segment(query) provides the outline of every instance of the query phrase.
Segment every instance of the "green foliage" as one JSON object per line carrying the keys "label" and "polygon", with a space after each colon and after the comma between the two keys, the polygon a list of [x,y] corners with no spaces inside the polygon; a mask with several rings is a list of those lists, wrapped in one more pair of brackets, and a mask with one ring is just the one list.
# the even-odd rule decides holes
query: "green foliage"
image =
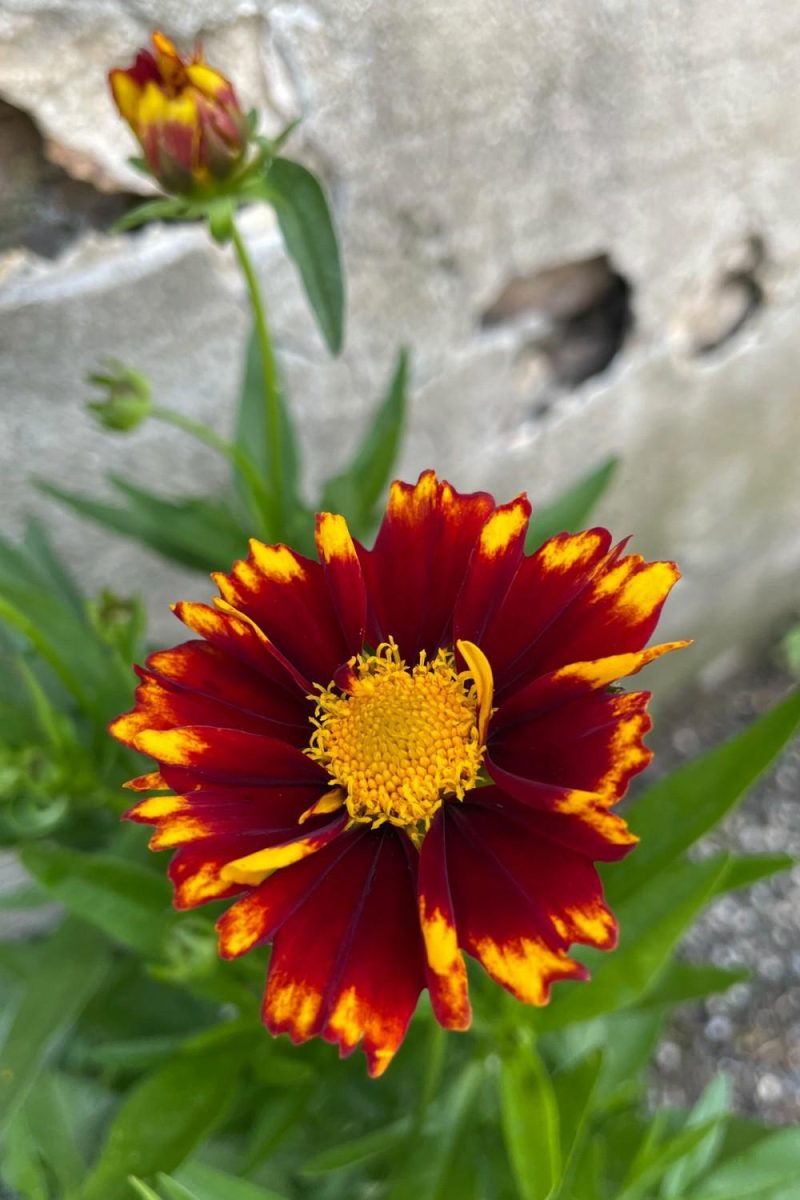
{"label": "green foliage", "polygon": [[323,189],[313,173],[299,163],[277,156],[270,162],[265,175],[263,195],[275,210],[287,251],[297,266],[312,310],[331,353],[338,354],[342,346],[344,331],[344,286],[337,239]]}

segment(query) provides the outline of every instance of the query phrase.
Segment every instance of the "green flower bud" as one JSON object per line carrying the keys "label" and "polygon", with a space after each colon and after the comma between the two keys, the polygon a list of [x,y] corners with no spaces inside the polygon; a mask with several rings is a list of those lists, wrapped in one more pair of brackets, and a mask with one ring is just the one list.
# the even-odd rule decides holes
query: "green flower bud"
{"label": "green flower bud", "polygon": [[101,425],[107,429],[125,432],[134,429],[149,416],[152,408],[151,390],[148,380],[140,373],[113,359],[105,370],[89,375],[88,381],[103,392],[103,398],[88,403],[87,407]]}

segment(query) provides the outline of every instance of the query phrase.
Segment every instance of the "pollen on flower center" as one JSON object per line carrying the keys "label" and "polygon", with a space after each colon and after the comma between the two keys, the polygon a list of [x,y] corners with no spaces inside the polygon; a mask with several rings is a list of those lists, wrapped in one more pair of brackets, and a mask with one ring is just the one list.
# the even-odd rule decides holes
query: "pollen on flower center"
{"label": "pollen on flower center", "polygon": [[446,797],[460,798],[477,782],[484,752],[485,715],[491,702],[491,673],[483,653],[469,643],[459,644],[471,670],[457,672],[453,651],[441,649],[431,661],[422,653],[417,664],[408,669],[393,641],[381,644],[374,654],[363,654],[351,661],[347,692],[332,685],[320,691],[308,755],[327,769],[334,784],[344,789],[346,806],[353,820],[377,826],[387,821],[415,833],[423,833]]}

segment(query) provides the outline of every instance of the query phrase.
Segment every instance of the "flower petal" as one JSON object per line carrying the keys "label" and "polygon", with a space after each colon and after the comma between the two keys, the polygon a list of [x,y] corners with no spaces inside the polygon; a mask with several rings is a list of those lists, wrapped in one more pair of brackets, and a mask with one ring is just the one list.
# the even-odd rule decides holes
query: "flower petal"
{"label": "flower petal", "polygon": [[456,803],[446,807],[448,867],[459,945],[480,962],[490,976],[523,1002],[538,1005],[548,1003],[551,984],[560,979],[588,977],[585,968],[568,957],[566,940],[513,872],[509,870],[494,844],[481,842],[473,815]]}
{"label": "flower petal", "polygon": [[493,615],[501,604],[521,562],[531,508],[526,496],[522,495],[509,503],[499,507],[489,516],[476,543],[456,604],[454,619],[455,638],[479,643]]}
{"label": "flower petal", "polygon": [[326,785],[327,773],[296,748],[276,739],[251,733],[205,726],[195,725],[164,730],[146,729],[138,734],[134,742],[135,748],[157,760],[170,784],[178,790],[183,790],[181,784],[172,783],[178,768],[191,778],[190,786],[195,786],[205,781],[253,786]]}
{"label": "flower petal", "polygon": [[425,837],[420,851],[419,872],[419,913],[427,961],[427,981],[434,1014],[442,1027],[463,1030],[469,1027],[472,1015],[469,999],[466,969],[462,953],[459,949],[455,918],[449,880],[446,847],[446,822],[441,809]]}
{"label": "flower petal", "polygon": [[314,854],[339,836],[347,825],[350,816],[345,812],[329,823],[316,830],[308,829],[301,834],[254,851],[227,864],[221,871],[222,879],[254,886],[260,884],[272,872],[288,866]]}
{"label": "flower petal", "polygon": [[617,940],[617,922],[604,902],[601,882],[592,862],[585,857],[562,847],[555,848],[541,839],[535,817],[521,806],[511,803],[500,807],[483,798],[481,789],[467,798],[458,815],[459,822],[467,827],[475,844],[483,849],[543,916],[565,943],[581,942],[605,950],[613,948]]}
{"label": "flower petal", "polygon": [[[578,534],[560,534],[546,542],[533,555],[523,558],[502,603],[487,628],[480,644],[492,664],[498,697],[502,699],[512,684],[520,686],[533,675],[541,641],[550,646],[550,630],[560,615],[571,607],[589,586],[593,576],[607,559],[611,542],[610,534],[604,529],[592,529]],[[561,661],[576,661],[574,656]]]}
{"label": "flower petal", "polygon": [[391,488],[386,512],[372,551],[359,550],[370,600],[370,639],[376,645],[393,637],[405,659],[413,662],[423,648],[431,656],[442,643],[452,644],[452,612],[474,547],[486,521],[496,507],[488,493],[459,494],[447,482],[439,482],[433,471],[424,472],[415,486],[395,481]]}
{"label": "flower petal", "polygon": [[632,777],[644,769],[652,758],[652,752],[644,745],[643,738],[652,725],[646,709],[649,693],[612,693],[595,691],[577,695],[571,701],[491,734],[488,755],[491,763],[515,775],[558,787],[595,793],[607,804],[613,803],[623,795]]}
{"label": "flower petal", "polygon": [[194,602],[179,602],[174,609],[176,616],[198,635],[259,675],[265,675],[270,684],[288,691],[295,696],[299,692],[303,698],[309,689],[308,681],[295,675],[275,653],[268,640],[249,620],[233,612]]}
{"label": "flower petal", "polygon": [[297,1043],[318,1035],[339,1045],[342,1056],[352,1052],[362,1039],[370,1074],[377,1077],[385,1070],[402,1041],[425,979],[411,865],[397,832],[387,829],[378,832],[353,830],[347,835],[352,849],[332,866],[275,934],[263,1011],[264,1022],[274,1034],[285,1032]]}
{"label": "flower petal", "polygon": [[492,730],[496,733],[504,727],[541,715],[586,692],[606,687],[619,679],[635,674],[648,664],[664,654],[690,646],[690,641],[678,641],[657,645],[641,651],[609,656],[585,662],[576,662],[546,673],[534,679],[521,690],[513,692],[492,717]]}
{"label": "flower petal", "polygon": [[355,546],[344,517],[328,513],[317,514],[315,541],[348,653],[347,657],[358,654],[363,646],[366,623],[366,594],[361,565],[356,552]]}
{"label": "flower petal", "polygon": [[214,578],[225,601],[251,620],[290,662],[311,682],[328,683],[337,667],[352,655],[339,626],[322,567],[316,562],[297,554],[285,545],[267,546],[253,539],[248,557],[235,563],[229,575],[216,574]]}

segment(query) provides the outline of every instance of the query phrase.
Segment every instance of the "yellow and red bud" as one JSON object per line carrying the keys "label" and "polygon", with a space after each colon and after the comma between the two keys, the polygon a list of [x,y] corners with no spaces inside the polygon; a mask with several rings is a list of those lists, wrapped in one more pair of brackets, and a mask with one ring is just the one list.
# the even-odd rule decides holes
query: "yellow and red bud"
{"label": "yellow and red bud", "polygon": [[141,49],[131,67],[114,69],[108,74],[112,94],[119,111],[139,141],[150,170],[168,192],[187,193],[213,182],[226,179],[242,162],[249,140],[248,121],[230,81],[206,63],[199,47],[190,61],[183,59],[171,41],[163,33],[155,32],[152,37],[154,50]]}

